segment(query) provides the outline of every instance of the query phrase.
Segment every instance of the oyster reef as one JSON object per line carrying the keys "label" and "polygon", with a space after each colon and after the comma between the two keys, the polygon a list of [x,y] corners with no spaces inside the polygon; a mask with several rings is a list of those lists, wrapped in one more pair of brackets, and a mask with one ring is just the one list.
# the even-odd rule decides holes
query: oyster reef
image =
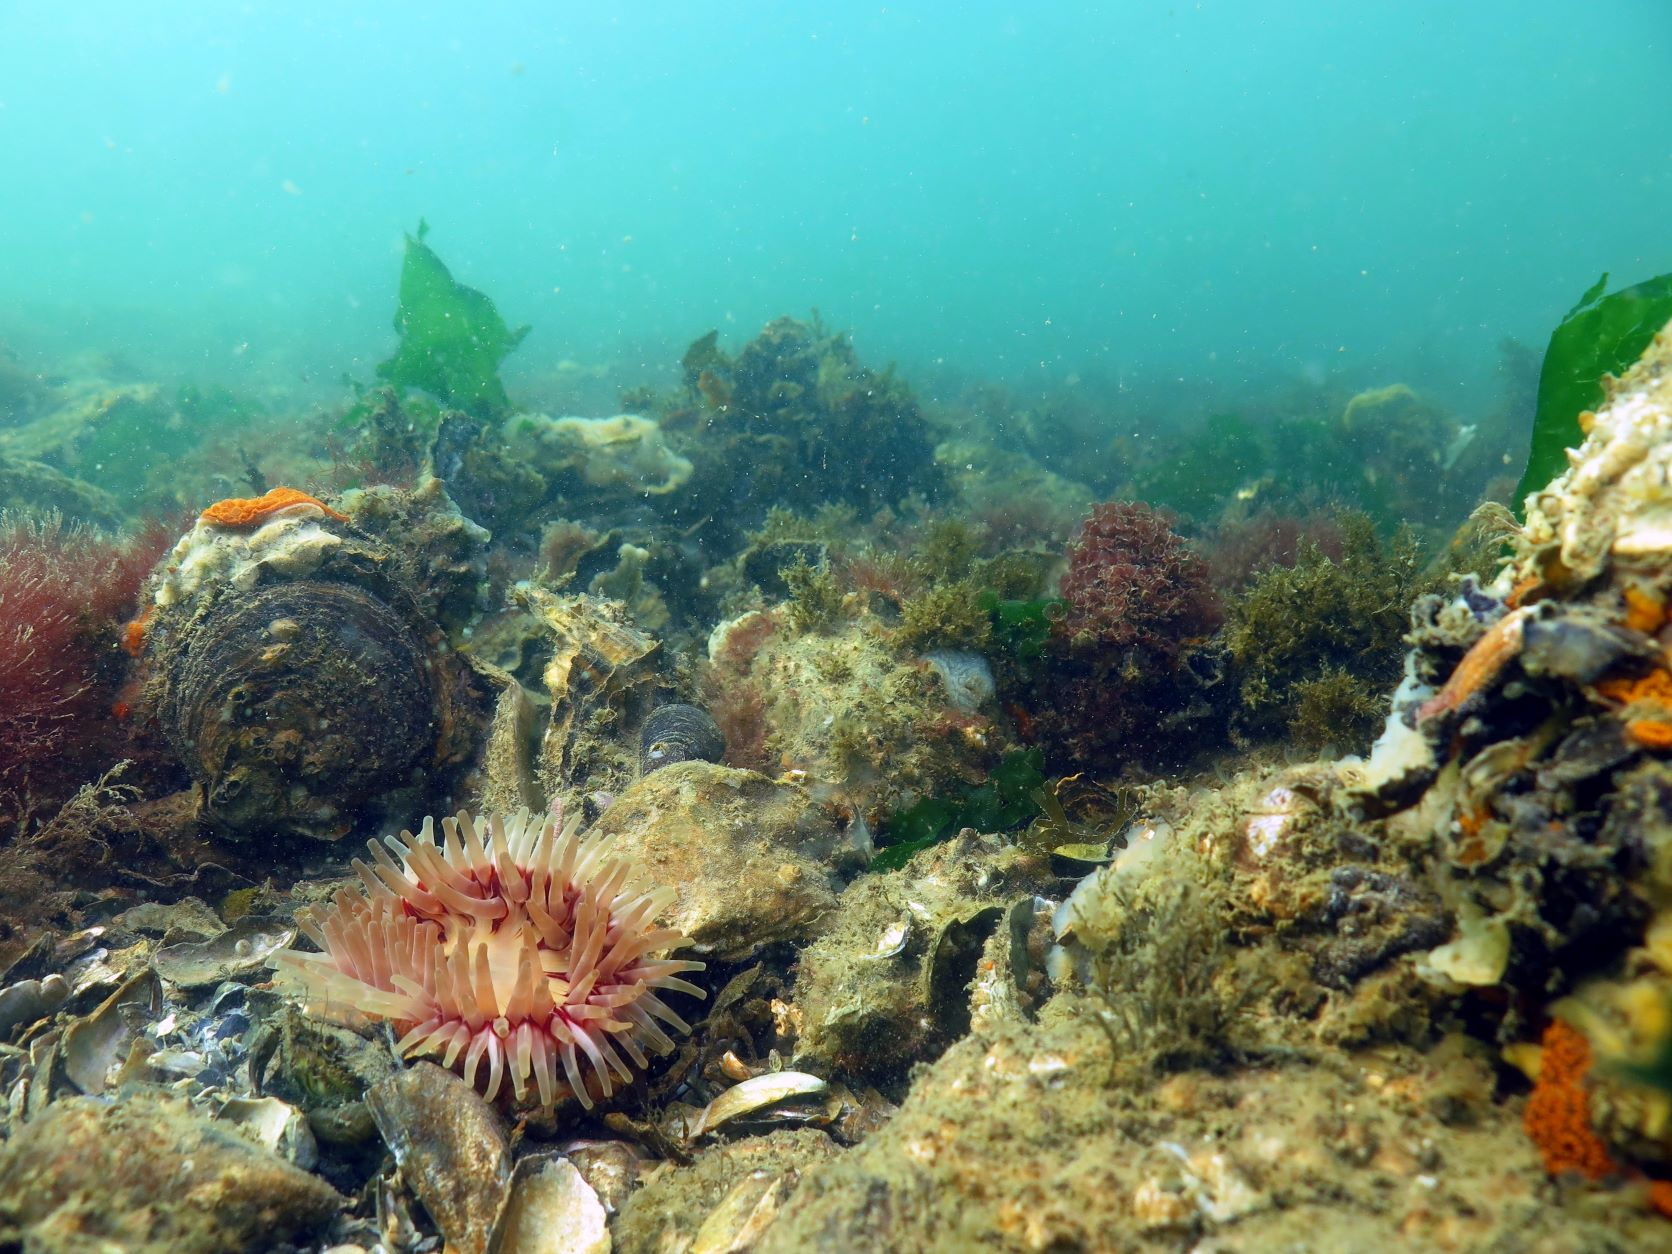
{"label": "oyster reef", "polygon": [[503,22],[358,5],[353,21],[226,5],[163,23],[93,0],[74,13],[0,14],[10,241],[0,280],[0,1249],[45,1254],[640,1254],[1618,1251],[1672,1249],[1672,289],[1665,101],[1606,92],[1555,65],[1605,65],[1618,82],[1665,80],[1665,39],[1622,2],[1577,25],[1549,0],[1421,13],[1375,0],[1316,19],[1306,4],[829,10],[566,6],[561,24],[517,0]]}

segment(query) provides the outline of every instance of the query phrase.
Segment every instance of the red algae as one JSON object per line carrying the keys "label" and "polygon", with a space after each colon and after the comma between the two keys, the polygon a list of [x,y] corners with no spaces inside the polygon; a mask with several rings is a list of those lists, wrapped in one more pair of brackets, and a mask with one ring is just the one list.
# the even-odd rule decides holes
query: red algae
{"label": "red algae", "polygon": [[30,814],[53,808],[78,786],[111,764],[122,729],[111,713],[121,681],[120,623],[133,611],[143,581],[171,538],[162,528],[147,528],[129,539],[67,524],[56,518],[0,517],[0,831],[22,826]]}
{"label": "red algae", "polygon": [[1060,586],[1065,607],[1054,629],[1072,645],[1120,649],[1137,646],[1169,657],[1186,638],[1211,634],[1223,616],[1209,582],[1207,565],[1172,531],[1166,516],[1139,502],[1112,501],[1096,506],[1068,551],[1069,566]]}

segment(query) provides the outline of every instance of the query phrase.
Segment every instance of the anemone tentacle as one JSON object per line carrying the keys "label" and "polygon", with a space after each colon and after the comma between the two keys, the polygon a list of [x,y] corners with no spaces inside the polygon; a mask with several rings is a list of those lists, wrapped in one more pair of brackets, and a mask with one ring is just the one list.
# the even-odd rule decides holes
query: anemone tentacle
{"label": "anemone tentacle", "polygon": [[669,1031],[689,1032],[689,1025],[661,999],[664,993],[705,994],[682,976],[704,969],[703,962],[666,956],[688,942],[678,930],[654,922],[675,897],[667,887],[639,893],[628,888],[631,869],[601,838],[579,835],[577,824],[524,812],[481,819],[464,812],[410,831],[368,843],[369,859],[353,860],[363,891],[342,890],[299,927],[321,952],[284,951],[273,960],[283,979],[302,992],[312,1013],[341,1022],[390,1021],[401,1057],[434,1057],[494,1099],[509,1081],[513,1101],[549,1106],[568,1094],[589,1108],[675,1046]]}

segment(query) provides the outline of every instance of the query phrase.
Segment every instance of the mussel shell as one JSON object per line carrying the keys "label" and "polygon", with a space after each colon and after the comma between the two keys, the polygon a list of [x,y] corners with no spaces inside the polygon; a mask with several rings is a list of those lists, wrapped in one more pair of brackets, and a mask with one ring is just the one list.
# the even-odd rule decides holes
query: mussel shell
{"label": "mussel shell", "polygon": [[697,760],[717,763],[723,759],[726,748],[723,733],[708,712],[697,706],[676,703],[658,707],[646,717],[640,731],[640,767],[642,775],[678,762]]}
{"label": "mussel shell", "polygon": [[276,829],[333,839],[352,826],[343,814],[401,782],[435,739],[435,700],[422,648],[414,633],[389,606],[361,588],[336,582],[300,581],[273,585],[228,602],[192,628],[166,677],[160,711],[162,728],[187,768],[203,788],[205,816],[230,830]]}

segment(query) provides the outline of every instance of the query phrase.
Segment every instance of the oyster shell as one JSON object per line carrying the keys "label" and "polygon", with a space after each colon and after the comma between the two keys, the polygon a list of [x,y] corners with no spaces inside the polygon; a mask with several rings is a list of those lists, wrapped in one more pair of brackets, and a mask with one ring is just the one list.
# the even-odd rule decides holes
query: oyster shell
{"label": "oyster shell", "polygon": [[542,1251],[562,1251],[566,1254],[608,1254],[612,1247],[606,1209],[595,1191],[572,1162],[560,1155],[533,1155],[518,1162],[512,1176],[509,1194],[488,1247],[489,1254],[538,1254]]}
{"label": "oyster shell", "polygon": [[551,657],[542,674],[553,704],[541,746],[540,767],[548,791],[558,792],[571,784],[577,761],[587,754],[583,742],[595,715],[608,711],[637,718],[636,711],[647,705],[657,676],[655,661],[660,642],[624,619],[624,613],[612,603],[593,596],[559,596],[537,587],[526,587],[516,593],[521,603],[537,616],[551,640]]}
{"label": "oyster shell", "polygon": [[468,1083],[433,1063],[420,1062],[375,1085],[366,1096],[371,1113],[396,1160],[406,1186],[418,1197],[446,1240],[449,1249],[464,1254],[484,1254],[489,1244],[511,1175],[510,1151],[501,1119]]}
{"label": "oyster shell", "polygon": [[153,955],[153,967],[164,980],[184,988],[203,987],[264,972],[270,955],[289,946],[296,938],[296,928],[277,919],[247,915],[209,940],[166,945]]}
{"label": "oyster shell", "polygon": [[404,619],[375,595],[346,583],[305,580],[260,588],[246,597],[224,597],[204,621],[192,623],[180,650],[170,656],[159,713],[165,734],[201,788],[203,811],[216,823],[238,831],[278,827],[315,838],[336,839],[352,825],[345,813],[399,784],[436,739],[436,704],[423,647]]}

